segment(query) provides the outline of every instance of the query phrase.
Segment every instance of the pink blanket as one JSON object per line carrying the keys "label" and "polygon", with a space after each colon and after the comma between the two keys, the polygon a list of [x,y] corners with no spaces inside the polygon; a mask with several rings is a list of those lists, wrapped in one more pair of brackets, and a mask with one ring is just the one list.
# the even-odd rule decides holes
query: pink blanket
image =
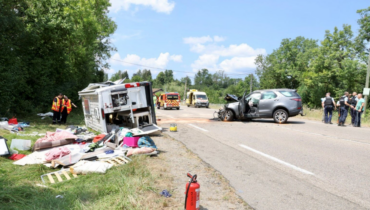
{"label": "pink blanket", "polygon": [[43,137],[37,140],[36,143],[47,142],[57,141],[67,139],[77,139],[77,136],[74,135],[66,131],[61,131],[59,132],[46,132],[46,135]]}
{"label": "pink blanket", "polygon": [[45,160],[49,162],[49,161],[57,159],[69,154],[70,152],[70,150],[66,147],[61,147],[59,148],[55,148],[51,150],[47,153],[45,155]]}

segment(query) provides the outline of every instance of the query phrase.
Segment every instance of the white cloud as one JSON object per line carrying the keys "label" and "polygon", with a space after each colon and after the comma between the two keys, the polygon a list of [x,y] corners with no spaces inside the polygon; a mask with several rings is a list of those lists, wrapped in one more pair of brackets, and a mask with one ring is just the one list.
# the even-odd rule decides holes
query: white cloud
{"label": "white cloud", "polygon": [[187,44],[202,44],[207,42],[211,42],[214,40],[209,36],[205,36],[201,37],[188,37],[183,39],[184,43]]}
{"label": "white cloud", "polygon": [[190,65],[193,69],[193,71],[197,71],[200,69],[206,68],[210,70],[217,70],[218,67],[217,64],[219,57],[220,56],[209,54],[206,54],[199,56],[198,60],[194,61],[194,63]]}
{"label": "white cloud", "polygon": [[252,56],[250,57],[234,57],[230,59],[226,59],[222,61],[219,65],[221,69],[225,70],[227,72],[232,72],[236,70],[245,69],[250,69],[255,68],[255,64],[254,64],[256,56]]}
{"label": "white cloud", "polygon": [[198,59],[194,61],[192,65],[193,71],[196,71],[203,68],[207,68],[211,71],[224,70],[229,73],[233,73],[242,70],[251,69],[255,68],[254,61],[257,55],[262,54],[266,54],[266,50],[261,48],[257,48],[255,49],[245,43],[237,44],[233,44],[228,46],[220,45],[216,42],[221,42],[225,40],[225,38],[220,36],[214,36],[213,38],[209,36],[205,36],[201,37],[190,37],[184,38],[184,43],[189,44],[190,46],[190,51],[201,54]]}
{"label": "white cloud", "polygon": [[[122,58],[121,57],[119,53],[116,53],[110,58],[109,63],[113,65],[128,66],[133,66],[138,67],[135,69],[142,69],[144,68],[151,69],[152,73],[154,73],[160,71],[160,70],[154,68],[159,68],[164,69],[166,68],[169,61],[180,62],[182,61],[182,55],[171,55],[167,52],[165,53],[160,53],[160,55],[156,58],[142,58],[139,56],[135,54],[127,54],[126,57]],[[135,64],[139,64],[140,65],[135,65]]]}
{"label": "white cloud", "polygon": [[112,6],[108,9],[114,12],[117,12],[122,9],[126,11],[128,11],[129,10],[131,5],[151,7],[151,9],[157,12],[162,13],[170,14],[174,8],[176,4],[172,1],[168,0],[110,0]]}
{"label": "white cloud", "polygon": [[170,58],[172,61],[178,62],[182,62],[182,55],[171,55]]}
{"label": "white cloud", "polygon": [[209,36],[195,37],[189,37],[183,38],[184,43],[187,44],[195,44],[195,45],[199,44],[203,44],[209,42],[220,42],[225,40],[225,38],[220,36],[214,36],[213,38],[208,35]]}
{"label": "white cloud", "polygon": [[214,36],[214,41],[217,42],[221,42],[225,40],[225,38],[220,36]]}

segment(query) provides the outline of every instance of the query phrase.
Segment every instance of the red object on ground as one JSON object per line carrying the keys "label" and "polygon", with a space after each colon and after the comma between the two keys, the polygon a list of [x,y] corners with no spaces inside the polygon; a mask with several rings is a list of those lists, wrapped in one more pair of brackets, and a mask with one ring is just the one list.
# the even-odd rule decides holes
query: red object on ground
{"label": "red object on ground", "polygon": [[186,194],[187,192],[186,206],[186,210],[199,210],[200,208],[199,203],[200,185],[197,181],[196,179],[196,175],[194,175],[194,179],[189,173],[188,176],[189,177],[191,178],[190,189],[189,187],[189,183],[186,184],[185,193]]}
{"label": "red object on ground", "polygon": [[95,143],[99,141],[105,137],[107,135],[103,134],[101,134],[97,135],[95,138],[94,136],[93,143]]}
{"label": "red object on ground", "polygon": [[124,137],[123,140],[124,144],[125,144],[130,147],[134,147],[134,148],[138,147],[138,140],[142,137],[138,136],[140,137]]}
{"label": "red object on ground", "polygon": [[27,155],[21,154],[14,154],[10,156],[9,159],[14,160],[19,160],[26,156]]}
{"label": "red object on ground", "polygon": [[17,125],[18,123],[17,118],[12,118],[8,120],[8,124],[12,124]]}

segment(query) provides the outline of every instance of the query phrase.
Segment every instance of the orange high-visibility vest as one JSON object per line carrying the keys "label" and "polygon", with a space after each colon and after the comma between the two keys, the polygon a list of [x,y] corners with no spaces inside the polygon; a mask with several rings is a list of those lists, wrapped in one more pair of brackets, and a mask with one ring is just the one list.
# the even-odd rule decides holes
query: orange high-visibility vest
{"label": "orange high-visibility vest", "polygon": [[[61,110],[59,110],[61,102],[61,101],[58,97],[53,98],[55,99],[56,98],[57,100],[57,102],[56,102],[53,100],[52,108],[50,108],[54,111],[58,112]],[[62,99],[62,104],[64,104],[64,99]],[[63,106],[62,109],[63,111]]]}
{"label": "orange high-visibility vest", "polygon": [[64,104],[67,108],[67,112],[69,115],[72,109],[71,101],[69,98],[66,102],[63,98],[63,105],[61,111],[62,113],[65,107],[64,108]]}

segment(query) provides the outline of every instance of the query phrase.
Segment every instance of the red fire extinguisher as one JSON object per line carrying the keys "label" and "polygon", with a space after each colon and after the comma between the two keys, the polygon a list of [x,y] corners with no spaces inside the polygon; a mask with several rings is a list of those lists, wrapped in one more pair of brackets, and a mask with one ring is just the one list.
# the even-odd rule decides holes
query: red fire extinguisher
{"label": "red fire extinguisher", "polygon": [[193,177],[190,173],[187,173],[187,175],[190,179],[189,183],[186,184],[185,201],[185,205],[184,209],[187,210],[199,210],[199,199],[200,189],[200,185],[197,181],[197,177],[196,173]]}

